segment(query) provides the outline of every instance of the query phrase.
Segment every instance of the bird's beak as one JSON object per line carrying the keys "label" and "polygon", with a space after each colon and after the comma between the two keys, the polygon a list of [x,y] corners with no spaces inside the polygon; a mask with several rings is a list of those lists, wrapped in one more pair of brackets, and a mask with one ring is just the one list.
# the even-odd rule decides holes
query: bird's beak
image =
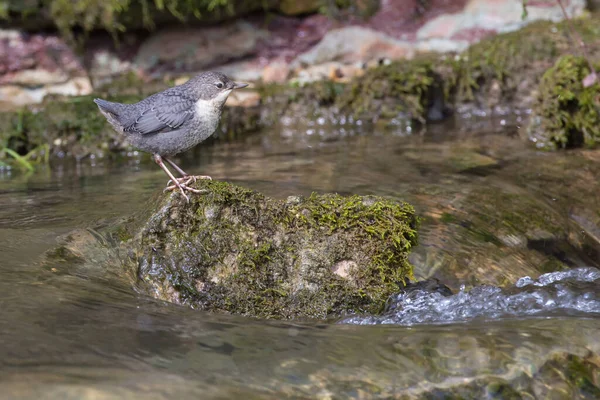
{"label": "bird's beak", "polygon": [[240,89],[248,86],[248,83],[236,82],[234,82],[233,90],[234,89]]}

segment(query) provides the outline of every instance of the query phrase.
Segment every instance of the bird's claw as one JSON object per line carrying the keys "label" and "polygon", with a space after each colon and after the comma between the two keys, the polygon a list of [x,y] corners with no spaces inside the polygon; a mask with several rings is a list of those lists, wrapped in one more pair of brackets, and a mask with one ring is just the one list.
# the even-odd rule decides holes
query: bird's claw
{"label": "bird's claw", "polygon": [[[184,184],[181,184],[181,189],[192,192],[198,194],[204,194],[209,192],[206,190],[201,190],[190,187]],[[175,185],[171,185],[167,187],[166,186],[165,191],[175,190],[173,189],[179,188]]]}
{"label": "bird's claw", "polygon": [[201,175],[197,175],[195,176],[190,176],[193,178],[195,183],[197,179],[204,180],[212,180],[212,178],[211,176]]}
{"label": "bird's claw", "polygon": [[196,189],[191,187],[186,184],[181,183],[178,185],[174,184],[166,187],[163,192],[179,189],[182,195],[186,200],[189,204],[189,196],[186,195],[185,191],[188,191],[197,194],[204,194],[209,192],[206,190],[202,190]]}
{"label": "bird's claw", "polygon": [[[212,180],[212,177],[203,175],[193,176],[194,175],[190,175],[179,178],[176,179],[178,183],[184,185],[188,186],[192,183],[197,183],[195,182],[199,179],[209,180]],[[170,180],[167,182],[167,186],[171,186],[172,182],[174,181]]]}

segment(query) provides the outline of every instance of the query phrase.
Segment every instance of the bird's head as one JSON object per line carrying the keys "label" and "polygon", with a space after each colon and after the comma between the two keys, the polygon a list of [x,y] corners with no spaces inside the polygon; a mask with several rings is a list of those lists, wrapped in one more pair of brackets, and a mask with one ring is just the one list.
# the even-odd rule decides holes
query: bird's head
{"label": "bird's head", "polygon": [[210,101],[219,106],[223,105],[232,91],[238,89],[248,86],[248,84],[234,81],[222,73],[216,72],[204,72],[190,79],[185,85],[188,85],[194,92],[198,100]]}

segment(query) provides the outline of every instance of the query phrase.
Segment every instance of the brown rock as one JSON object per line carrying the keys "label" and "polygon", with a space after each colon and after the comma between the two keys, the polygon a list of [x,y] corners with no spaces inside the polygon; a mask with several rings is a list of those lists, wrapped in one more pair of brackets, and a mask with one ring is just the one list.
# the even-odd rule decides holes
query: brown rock
{"label": "brown rock", "polygon": [[239,90],[232,93],[227,100],[226,104],[227,106],[242,107],[254,107],[259,105],[261,100],[260,95],[257,91],[245,90]]}
{"label": "brown rock", "polygon": [[290,74],[290,68],[289,64],[282,60],[272,62],[264,68],[263,72],[262,77],[263,82],[268,83],[282,83],[286,81]]}
{"label": "brown rock", "polygon": [[194,71],[235,60],[255,53],[258,41],[267,35],[266,31],[258,29],[247,23],[241,21],[234,23],[212,27],[164,30],[155,34],[141,46],[134,60],[136,65],[146,70],[151,70],[159,67],[177,71]]}
{"label": "brown rock", "polygon": [[51,35],[26,35],[16,30],[0,30],[0,103],[3,109],[41,102],[47,94],[78,95],[89,94],[93,89],[80,60],[61,38]]}
{"label": "brown rock", "polygon": [[411,58],[414,51],[410,43],[395,39],[382,33],[370,29],[357,26],[352,26],[330,31],[325,36],[318,44],[308,51],[302,54],[295,59],[292,65],[300,65],[305,64],[309,65],[320,64],[332,61],[337,61],[345,63],[355,63],[366,62],[373,59],[394,59]]}
{"label": "brown rock", "polygon": [[297,83],[304,84],[326,79],[339,82],[348,82],[354,77],[364,74],[364,69],[358,64],[344,64],[337,62],[330,62],[316,65],[312,65],[305,68],[299,68],[295,70]]}

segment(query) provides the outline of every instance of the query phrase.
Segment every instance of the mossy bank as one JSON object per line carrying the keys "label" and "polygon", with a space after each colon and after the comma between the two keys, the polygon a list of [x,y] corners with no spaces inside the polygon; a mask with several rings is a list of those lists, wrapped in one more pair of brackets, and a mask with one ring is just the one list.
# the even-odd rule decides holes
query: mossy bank
{"label": "mossy bank", "polygon": [[313,318],[322,319],[354,313],[377,313],[382,311],[386,301],[412,274],[412,267],[408,260],[409,251],[417,244],[417,218],[410,204],[374,197],[344,197],[334,194],[291,197],[284,201],[269,198],[248,189],[223,182],[203,181],[196,185],[207,193],[193,196],[188,205],[178,193],[163,194],[144,211],[125,223],[112,226],[93,236],[94,244],[99,236],[104,235],[103,243],[92,246],[82,243],[80,235],[74,235],[51,256],[72,259],[74,255],[85,262],[88,254],[95,260],[108,258],[99,255],[98,247],[115,244],[102,252],[110,253],[114,268],[129,276],[140,290],[160,299],[204,310],[268,318]]}
{"label": "mossy bank", "polygon": [[[365,74],[347,83],[323,81],[301,86],[293,82],[281,85],[257,85],[261,100],[259,106],[247,108],[236,107],[225,112],[222,135],[230,137],[277,123],[284,117],[303,120],[321,117],[335,121],[343,117],[386,124],[393,120],[421,123],[440,120],[457,111],[482,110],[489,112],[506,112],[512,109],[526,110],[535,106],[537,119],[532,121],[548,132],[533,132],[529,137],[552,136],[543,143],[565,147],[578,145],[595,146],[598,141],[598,134],[590,131],[598,118],[595,100],[599,84],[584,89],[580,82],[588,71],[581,61],[555,64],[560,57],[570,55],[574,50],[566,23],[536,22],[519,31],[496,36],[473,46],[459,55],[424,54],[410,61],[399,61],[366,70]],[[18,112],[0,113],[0,149],[8,148],[23,156],[36,149],[79,157],[98,151],[121,151],[128,145],[110,129],[97,112],[90,96],[63,100],[49,99],[37,110],[25,109]],[[127,80],[127,90],[117,84],[100,90],[97,94],[116,100],[134,101],[149,93],[143,92],[149,85],[135,80]],[[600,35],[600,16],[572,21],[573,26],[581,35],[584,41],[591,42]],[[574,114],[573,122],[557,123],[555,111],[557,107],[564,111],[557,115]],[[578,99],[555,101],[564,88],[567,95]],[[600,57],[600,51],[591,46],[590,54],[595,63]],[[10,156],[0,151],[0,161],[10,162]],[[152,87],[157,90],[169,86],[167,81]],[[136,94],[127,95],[136,84],[141,88]],[[546,101],[539,96],[549,96]]]}
{"label": "mossy bank", "polygon": [[582,57],[567,55],[558,59],[554,66],[546,71],[542,78],[533,108],[533,115],[526,134],[540,149],[595,147],[600,141],[600,87],[597,83],[586,86],[584,82],[591,72],[588,62]]}
{"label": "mossy bank", "polygon": [[[582,80],[590,70],[581,59],[571,67],[572,61],[553,67],[561,57],[566,57],[577,51],[571,31],[576,30],[586,43],[593,43],[600,34],[600,15],[561,23],[535,22],[518,31],[495,36],[472,46],[461,54],[423,54],[410,61],[402,60],[369,69],[361,76],[348,83],[324,81],[302,86],[292,84],[267,86],[263,88],[263,118],[270,123],[277,121],[282,115],[293,118],[322,117],[338,120],[343,116],[368,122],[386,123],[400,120],[424,124],[441,120],[457,112],[467,114],[473,110],[502,114],[513,110],[524,111],[544,103],[540,118],[549,120],[551,141],[562,147],[566,144],[594,146],[598,143],[598,134],[588,131],[599,117],[595,103],[600,85],[596,84],[583,90]],[[554,110],[560,110],[563,116],[567,113],[576,113],[575,117],[562,125],[556,121]],[[600,50],[593,46],[588,51],[593,62],[600,61]],[[551,105],[558,97],[566,94],[572,100],[558,100],[559,104]],[[583,98],[573,100],[580,93]]]}

